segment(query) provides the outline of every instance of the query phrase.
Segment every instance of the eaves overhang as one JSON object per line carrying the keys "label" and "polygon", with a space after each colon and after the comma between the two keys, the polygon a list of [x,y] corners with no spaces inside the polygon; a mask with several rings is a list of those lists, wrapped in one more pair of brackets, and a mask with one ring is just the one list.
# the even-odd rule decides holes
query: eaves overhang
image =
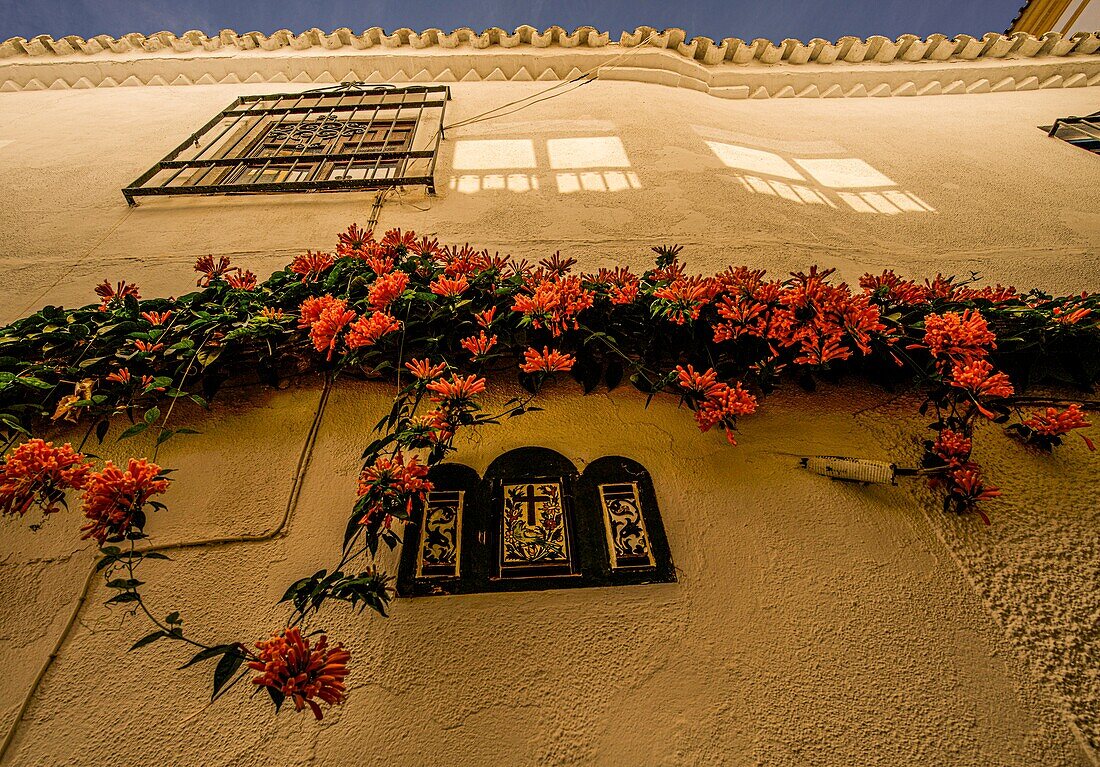
{"label": "eaves overhang", "polygon": [[1100,33],[1078,33],[1066,38],[1054,32],[1037,37],[1025,33],[945,36],[844,37],[833,43],[822,39],[785,41],[691,38],[682,30],[640,27],[612,42],[610,34],[590,27],[537,29],[525,25],[510,33],[495,27],[479,33],[471,29],[386,32],[376,27],[357,34],[349,30],[238,34],[228,29],[214,36],[200,33],[79,37],[12,38],[0,44],[0,91],[155,85],[238,83],[429,82],[563,80],[594,72],[599,79],[645,82],[688,88],[724,98],[892,96],[993,92],[1097,85],[1100,81]]}

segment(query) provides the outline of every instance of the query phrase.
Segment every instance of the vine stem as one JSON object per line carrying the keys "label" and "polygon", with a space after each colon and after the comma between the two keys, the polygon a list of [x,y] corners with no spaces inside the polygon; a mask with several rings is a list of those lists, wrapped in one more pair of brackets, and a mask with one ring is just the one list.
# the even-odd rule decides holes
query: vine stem
{"label": "vine stem", "polygon": [[[135,594],[137,604],[148,619],[166,634],[168,638],[184,642],[203,649],[212,649],[213,645],[208,645],[185,636],[181,633],[174,633],[152,614],[135,585],[129,590]],[[131,581],[136,581],[134,559],[136,552],[133,538],[129,540],[130,546],[129,556],[126,561],[125,567]]]}
{"label": "vine stem", "polygon": [[602,342],[612,351],[633,367],[645,378],[646,382],[652,386],[653,382],[646,373],[649,372],[656,374],[656,372],[650,370],[643,364],[637,363],[608,340],[605,335],[596,332],[584,325],[580,325],[580,329],[585,331],[589,334],[588,339],[596,339]]}
{"label": "vine stem", "polygon": [[[200,353],[212,335],[208,333],[202,342],[192,355],[181,379],[180,384],[177,388],[178,393],[173,397],[168,409],[161,422],[160,427],[162,433],[173,411],[175,405],[180,396],[182,396],[182,388],[185,384],[192,368]],[[158,435],[158,440],[154,447],[152,462],[156,462],[161,443]]]}

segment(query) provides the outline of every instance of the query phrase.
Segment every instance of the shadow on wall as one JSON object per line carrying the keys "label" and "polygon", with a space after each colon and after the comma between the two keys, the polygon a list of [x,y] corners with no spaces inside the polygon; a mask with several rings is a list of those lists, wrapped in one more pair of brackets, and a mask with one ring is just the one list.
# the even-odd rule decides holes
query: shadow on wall
{"label": "shadow on wall", "polygon": [[588,136],[540,140],[537,145],[534,139],[474,139],[460,140],[455,143],[452,167],[455,172],[449,180],[450,190],[465,194],[492,191],[522,192],[535,191],[552,182],[560,195],[582,192],[617,192],[641,188],[640,180],[633,171],[621,139],[616,136]]}
{"label": "shadow on wall", "polygon": [[779,153],[733,143],[705,140],[709,148],[725,166],[741,172],[733,177],[750,193],[771,195],[793,203],[826,205],[835,209],[842,203],[855,212],[894,215],[904,213],[935,212],[934,208],[912,193],[897,188],[898,184],[861,159],[848,157],[813,158],[792,156],[788,159]]}

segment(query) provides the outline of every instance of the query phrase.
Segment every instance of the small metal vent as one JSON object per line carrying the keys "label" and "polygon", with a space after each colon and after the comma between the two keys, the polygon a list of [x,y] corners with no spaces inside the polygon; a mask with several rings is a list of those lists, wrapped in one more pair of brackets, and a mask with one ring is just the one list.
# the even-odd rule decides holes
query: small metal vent
{"label": "small metal vent", "polygon": [[893,463],[856,458],[836,456],[815,456],[800,459],[802,466],[813,472],[833,479],[856,482],[882,484],[896,484],[897,467]]}
{"label": "small metal vent", "polygon": [[137,196],[361,190],[424,184],[433,195],[436,153],[443,134],[443,117],[450,92],[447,86],[370,86],[358,82],[298,93],[240,97],[122,191],[131,206]]}

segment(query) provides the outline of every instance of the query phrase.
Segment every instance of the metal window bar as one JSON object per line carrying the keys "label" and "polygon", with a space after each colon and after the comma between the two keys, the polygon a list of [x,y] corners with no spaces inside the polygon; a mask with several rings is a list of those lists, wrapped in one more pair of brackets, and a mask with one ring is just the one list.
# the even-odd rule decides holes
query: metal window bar
{"label": "metal window bar", "polygon": [[[446,103],[452,97],[448,86],[397,86],[346,83],[299,93],[241,96],[121,191],[130,206],[141,196],[359,190],[425,185],[429,194],[435,194],[434,175]],[[352,170],[365,169],[360,177]],[[358,141],[350,148],[360,129]],[[380,141],[375,137],[384,129]]]}
{"label": "metal window bar", "polygon": [[1083,148],[1096,154],[1100,154],[1100,111],[1084,116],[1074,116],[1057,119],[1051,126],[1038,126],[1051,137],[1056,137],[1076,146]]}

